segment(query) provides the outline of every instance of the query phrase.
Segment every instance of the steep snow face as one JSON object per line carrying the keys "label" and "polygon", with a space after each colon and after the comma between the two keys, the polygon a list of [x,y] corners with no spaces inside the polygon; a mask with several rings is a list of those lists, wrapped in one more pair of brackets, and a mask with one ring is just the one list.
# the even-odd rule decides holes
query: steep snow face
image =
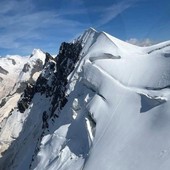
{"label": "steep snow face", "polygon": [[110,170],[114,169],[137,170],[153,170],[168,170],[170,166],[169,147],[170,136],[168,135],[170,128],[170,116],[169,112],[170,106],[170,76],[170,57],[167,57],[170,49],[169,45],[170,41],[159,45],[147,48],[143,48],[131,45],[117,39],[103,32],[98,33],[90,28],[83,36],[83,49],[80,55],[81,59],[73,73],[69,77],[70,84],[68,90],[73,91],[69,93],[68,102],[60,113],[59,119],[57,121],[57,127],[54,125],[53,133],[47,133],[42,139],[40,149],[34,162],[32,169],[78,169],[93,170],[96,168]]}
{"label": "steep snow face", "polygon": [[169,112],[170,106],[170,58],[168,57],[170,46],[169,47],[170,41],[159,45],[147,48],[141,48],[127,44],[105,33],[101,33],[97,38],[95,42],[90,48],[88,54],[84,56],[83,77],[87,82],[97,93],[89,103],[87,107],[96,122],[96,130],[92,148],[84,166],[84,170],[92,170],[98,167],[98,169],[106,169],[110,170],[115,169],[148,170],[155,169],[159,170],[164,169],[168,170],[170,166],[169,145],[170,136],[168,135],[170,127],[170,116]]}
{"label": "steep snow face", "polygon": [[139,47],[131,45],[103,32],[100,33],[91,28],[80,37],[72,43],[63,43],[60,48],[58,57],[55,59],[49,56],[41,75],[36,82],[36,86],[28,86],[18,103],[18,107],[12,111],[1,131],[1,146],[5,146],[9,141],[5,136],[9,136],[13,141],[8,150],[2,153],[2,158],[0,159],[1,169],[24,170],[22,169],[49,170],[78,170],[82,169],[89,170],[99,169],[114,170],[169,170],[170,166],[170,151],[169,144],[170,138],[169,134],[170,126],[170,56],[170,41],[159,44],[149,47]]}

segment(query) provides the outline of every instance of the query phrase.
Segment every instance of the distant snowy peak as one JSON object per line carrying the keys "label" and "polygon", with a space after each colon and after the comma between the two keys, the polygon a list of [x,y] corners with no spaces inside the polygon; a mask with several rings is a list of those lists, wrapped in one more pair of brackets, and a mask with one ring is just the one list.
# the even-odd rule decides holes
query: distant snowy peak
{"label": "distant snowy peak", "polygon": [[14,85],[18,78],[18,76],[20,73],[22,69],[22,68],[27,61],[28,59],[28,57],[14,56],[9,56],[8,54],[8,56],[1,58],[0,59],[0,75],[1,79],[0,84],[0,99],[10,91]]}
{"label": "distant snowy peak", "polygon": [[41,70],[42,70],[44,63],[45,63],[46,55],[44,52],[39,49],[34,49],[31,55],[28,59],[27,61],[24,65],[20,74],[19,77],[18,81],[28,81],[30,78],[35,82],[39,75]]}
{"label": "distant snowy peak", "polygon": [[18,82],[24,81],[28,81],[32,75],[32,78],[33,76],[35,82],[37,78],[39,74],[39,73],[34,75],[34,73],[36,73],[42,70],[42,66],[44,65],[46,54],[39,49],[34,49],[30,57],[26,56],[27,57],[22,57],[18,55],[12,55],[14,56],[7,55],[6,57],[0,58],[0,75],[1,79],[0,84],[1,82],[0,94],[0,98],[2,98],[5,94],[9,93],[10,89],[12,89],[14,85]]}
{"label": "distant snowy peak", "polygon": [[34,49],[32,52],[31,57],[30,55],[30,59],[31,61],[39,59],[43,61],[43,65],[44,64],[46,55],[42,50],[38,49]]}
{"label": "distant snowy peak", "polygon": [[45,53],[40,49],[33,49],[32,54],[31,52],[32,57],[33,55],[36,56],[34,55]]}
{"label": "distant snowy peak", "polygon": [[19,99],[21,95],[29,84],[35,84],[35,83],[41,72],[46,58],[46,54],[40,50],[34,50],[31,56],[22,57],[17,55],[12,56],[8,55],[6,57],[0,58],[0,122],[6,118],[9,114],[12,108],[16,106]]}

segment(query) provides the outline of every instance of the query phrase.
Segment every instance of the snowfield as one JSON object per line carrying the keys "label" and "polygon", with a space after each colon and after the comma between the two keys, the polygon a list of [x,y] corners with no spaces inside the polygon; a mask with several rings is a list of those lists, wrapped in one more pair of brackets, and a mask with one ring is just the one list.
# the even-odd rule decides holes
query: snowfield
{"label": "snowfield", "polygon": [[[0,161],[0,169],[5,170],[25,170],[29,169],[40,170],[92,170],[96,169],[101,170],[170,170],[170,61],[170,41],[165,42],[149,47],[140,47],[129,44],[118,39],[104,32],[98,32],[91,28],[80,37],[72,43],[81,42],[82,49],[72,71],[67,77],[67,84],[64,83],[65,79],[57,79],[56,82],[61,81],[61,85],[52,83],[55,75],[60,68],[58,65],[51,71],[52,66],[55,62],[51,58],[42,72],[41,76],[46,78],[47,82],[42,81],[47,85],[52,87],[51,90],[52,95],[48,95],[47,91],[39,93],[35,93],[28,107],[22,114],[16,107],[3,125],[0,132],[0,148],[5,147],[7,143],[9,147],[3,152]],[[60,93],[54,89],[60,88],[67,101],[61,108],[63,97],[55,99],[54,94]],[[74,64],[72,60],[66,56],[60,64],[61,65],[65,62],[66,68],[70,68],[70,63]],[[60,104],[52,114],[52,108],[58,101]],[[60,50],[64,56],[68,50],[66,47]],[[67,53],[71,56],[71,51]],[[59,58],[56,63],[61,60]]]}

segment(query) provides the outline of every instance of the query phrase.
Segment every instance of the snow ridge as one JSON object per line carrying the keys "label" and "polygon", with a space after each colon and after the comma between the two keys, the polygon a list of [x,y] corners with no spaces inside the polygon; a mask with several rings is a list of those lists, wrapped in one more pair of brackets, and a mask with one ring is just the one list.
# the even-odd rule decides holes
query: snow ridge
{"label": "snow ridge", "polygon": [[[62,43],[57,57],[53,58],[47,53],[45,54],[38,50],[34,50],[30,60],[35,61],[39,56],[43,56],[43,70],[39,69],[40,74],[33,84],[29,83],[22,94],[16,107],[12,111],[2,127],[0,135],[1,140],[0,145],[1,147],[8,143],[8,148],[2,155],[0,162],[2,169],[21,170],[25,169],[44,170],[81,170],[93,170],[97,167],[100,170],[106,169],[107,170],[117,169],[124,170],[169,170],[170,164],[169,150],[170,111],[170,50],[169,41],[148,47],[138,47],[122,41],[104,32],[98,32],[92,28],[83,32],[85,33],[71,43]],[[24,70],[31,69],[35,67],[26,65]],[[8,133],[10,140],[4,135]],[[25,71],[20,78],[25,77]]]}

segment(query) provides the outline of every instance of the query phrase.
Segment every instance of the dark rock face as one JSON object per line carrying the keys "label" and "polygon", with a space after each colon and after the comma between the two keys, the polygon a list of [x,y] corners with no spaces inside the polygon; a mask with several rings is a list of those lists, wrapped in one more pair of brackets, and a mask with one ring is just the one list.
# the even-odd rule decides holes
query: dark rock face
{"label": "dark rock face", "polygon": [[7,75],[9,72],[0,66],[0,73],[5,74],[3,75]]}
{"label": "dark rock face", "polygon": [[26,73],[27,72],[29,71],[30,67],[31,66],[27,63],[25,64],[24,65],[24,66],[22,70],[22,71]]}
{"label": "dark rock face", "polygon": [[47,53],[46,54],[46,64],[44,67],[43,73],[42,74],[38,79],[36,83],[35,90],[35,92],[38,92],[42,94],[46,94],[46,97],[52,97],[51,105],[50,109],[51,113],[50,117],[55,116],[57,116],[53,114],[58,106],[60,110],[67,103],[67,99],[65,95],[67,80],[68,75],[72,72],[75,66],[75,64],[79,59],[79,55],[82,48],[80,42],[72,43],[65,43],[65,42],[61,45],[58,56],[54,59]]}
{"label": "dark rock face", "polygon": [[19,87],[17,88],[15,93],[23,93],[27,86],[28,83],[29,85],[29,82],[25,81],[27,82],[21,82]]}
{"label": "dark rock face", "polygon": [[21,97],[20,101],[18,103],[18,108],[21,113],[23,113],[29,106],[29,105],[31,102],[34,95],[34,85],[28,84],[25,90],[24,91],[24,92]]}
{"label": "dark rock face", "polygon": [[[58,115],[54,115],[54,112],[57,108],[62,109],[67,102],[67,97],[65,94],[66,90],[67,80],[68,75],[72,72],[74,68],[76,63],[79,59],[79,55],[82,49],[81,42],[77,41],[76,43],[62,43],[59,52],[58,56],[54,59],[50,54],[46,53],[46,58],[44,66],[43,65],[44,68],[35,85],[29,84],[27,86],[19,102],[18,103],[18,107],[19,111],[23,113],[28,107],[31,102],[33,97],[35,93],[45,94],[47,98],[48,97],[51,97],[51,102],[50,113],[51,113],[47,119],[50,117],[55,117]],[[40,67],[42,66],[40,62]],[[45,120],[44,117],[43,120]]]}
{"label": "dark rock face", "polygon": [[48,85],[48,81],[51,79],[53,79],[54,74],[53,74],[55,71],[55,67],[56,63],[54,58],[48,53],[46,53],[46,57],[44,66],[43,66],[44,68],[41,74],[38,78],[36,82],[35,88],[35,92],[37,93],[46,94],[47,98],[49,96],[51,96],[50,93],[51,88],[49,84]]}
{"label": "dark rock face", "polygon": [[6,98],[3,98],[0,103],[0,108],[4,106],[6,103]]}
{"label": "dark rock face", "polygon": [[61,46],[59,52],[59,53],[56,59],[56,70],[55,77],[57,77],[53,80],[55,80],[54,84],[55,88],[54,89],[54,93],[53,98],[51,104],[52,104],[51,113],[51,117],[55,115],[52,115],[58,106],[60,110],[61,109],[63,108],[67,101],[66,95],[65,97],[66,86],[68,82],[67,83],[67,78],[70,73],[72,72],[75,67],[76,62],[79,60],[79,55],[82,49],[81,43],[79,42],[74,43],[76,44],[71,43],[67,43],[63,42]]}
{"label": "dark rock face", "polygon": [[2,76],[1,78],[0,76],[0,82],[4,81],[3,80]]}
{"label": "dark rock face", "polygon": [[43,125],[42,126],[43,130],[44,128],[48,128],[49,127],[48,122],[49,121],[47,121],[49,116],[48,115],[46,111],[44,111],[42,117]]}
{"label": "dark rock face", "polygon": [[10,60],[11,60],[13,65],[16,65],[16,61],[14,59],[10,58],[7,59]]}

